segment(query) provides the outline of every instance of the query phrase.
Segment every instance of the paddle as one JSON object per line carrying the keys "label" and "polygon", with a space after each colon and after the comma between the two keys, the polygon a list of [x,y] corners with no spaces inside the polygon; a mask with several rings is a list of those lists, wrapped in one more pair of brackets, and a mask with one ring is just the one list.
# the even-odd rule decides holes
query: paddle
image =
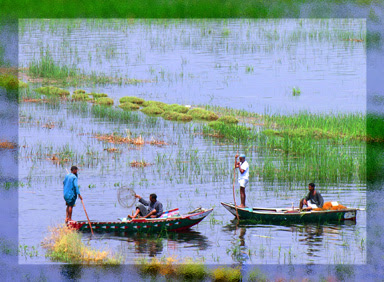
{"label": "paddle", "polygon": [[91,224],[91,223],[87,214],[85,206],[82,198],[80,198],[82,203],[83,207],[84,210],[89,224],[91,230],[92,236],[93,234],[93,230]]}
{"label": "paddle", "polygon": [[[235,186],[236,170],[236,160],[237,160],[235,157],[234,175],[233,182],[233,193],[234,203],[236,210],[236,214],[238,222],[239,220],[238,210],[237,207],[235,197]],[[237,153],[236,155],[238,155],[238,150]]]}

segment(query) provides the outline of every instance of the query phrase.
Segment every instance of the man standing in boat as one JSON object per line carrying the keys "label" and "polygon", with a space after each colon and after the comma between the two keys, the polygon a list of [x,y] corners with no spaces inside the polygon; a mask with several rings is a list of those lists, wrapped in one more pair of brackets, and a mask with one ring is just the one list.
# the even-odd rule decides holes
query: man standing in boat
{"label": "man standing in boat", "polygon": [[140,204],[136,207],[136,211],[134,215],[133,216],[129,215],[127,217],[132,219],[137,217],[139,215],[144,218],[148,218],[148,217],[152,218],[156,218],[160,216],[163,212],[163,206],[161,202],[157,201],[157,195],[155,194],[150,194],[149,200],[151,200],[149,202],[145,200],[140,196],[136,194],[135,197],[139,199]]}
{"label": "man standing in boat", "polygon": [[300,210],[302,210],[304,204],[305,205],[308,207],[304,209],[306,210],[310,210],[314,208],[322,208],[324,203],[323,197],[322,197],[320,193],[315,190],[315,184],[313,183],[309,183],[308,187],[309,191],[308,195],[300,201]]}
{"label": "man standing in boat", "polygon": [[65,223],[72,220],[71,218],[73,209],[74,206],[77,198],[77,195],[82,201],[82,195],[81,197],[78,185],[78,177],[77,175],[78,169],[76,166],[72,166],[71,169],[71,173],[67,174],[63,182],[64,188],[64,198],[67,206],[66,211],[66,216]]}
{"label": "man standing in boat", "polygon": [[[235,164],[236,162],[235,168],[239,168],[239,175],[238,180],[240,187],[240,191],[241,205],[239,205],[240,208],[244,208],[246,207],[245,203],[246,199],[245,188],[247,187],[249,180],[249,165],[247,161],[245,161],[245,155],[243,154],[240,155],[236,154],[235,159]],[[238,156],[240,161],[238,163],[237,160]]]}

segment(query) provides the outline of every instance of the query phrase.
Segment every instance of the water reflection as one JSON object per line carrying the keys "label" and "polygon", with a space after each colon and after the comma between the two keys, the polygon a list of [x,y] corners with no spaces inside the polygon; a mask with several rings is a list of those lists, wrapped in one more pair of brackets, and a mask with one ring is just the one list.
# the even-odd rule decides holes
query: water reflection
{"label": "water reflection", "polygon": [[128,256],[131,254],[143,254],[152,257],[171,251],[172,252],[177,251],[183,248],[188,248],[197,249],[201,251],[207,250],[210,246],[210,243],[207,237],[197,231],[189,230],[188,231],[173,233],[162,233],[158,234],[144,233],[137,233],[119,232],[103,234],[96,234],[92,236],[92,240],[117,240],[121,242],[120,247],[122,254]]}

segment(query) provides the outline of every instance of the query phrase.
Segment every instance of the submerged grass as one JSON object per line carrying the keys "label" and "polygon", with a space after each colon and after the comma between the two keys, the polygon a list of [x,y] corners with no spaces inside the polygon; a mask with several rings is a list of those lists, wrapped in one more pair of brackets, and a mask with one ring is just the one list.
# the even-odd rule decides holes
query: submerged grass
{"label": "submerged grass", "polygon": [[103,265],[117,265],[121,263],[122,259],[113,255],[108,251],[99,251],[86,246],[81,240],[81,234],[74,230],[64,225],[60,225],[49,229],[50,234],[46,237],[42,243],[43,247],[47,250],[47,256],[53,260],[68,263],[102,264]]}

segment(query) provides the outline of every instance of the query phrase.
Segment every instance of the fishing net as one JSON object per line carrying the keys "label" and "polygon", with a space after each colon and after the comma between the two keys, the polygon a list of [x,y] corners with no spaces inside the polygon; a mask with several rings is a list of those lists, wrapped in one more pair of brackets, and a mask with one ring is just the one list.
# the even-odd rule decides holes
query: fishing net
{"label": "fishing net", "polygon": [[136,200],[135,196],[136,194],[134,190],[130,188],[126,187],[120,187],[117,194],[118,201],[121,206],[125,208],[129,208],[133,206],[135,204]]}

